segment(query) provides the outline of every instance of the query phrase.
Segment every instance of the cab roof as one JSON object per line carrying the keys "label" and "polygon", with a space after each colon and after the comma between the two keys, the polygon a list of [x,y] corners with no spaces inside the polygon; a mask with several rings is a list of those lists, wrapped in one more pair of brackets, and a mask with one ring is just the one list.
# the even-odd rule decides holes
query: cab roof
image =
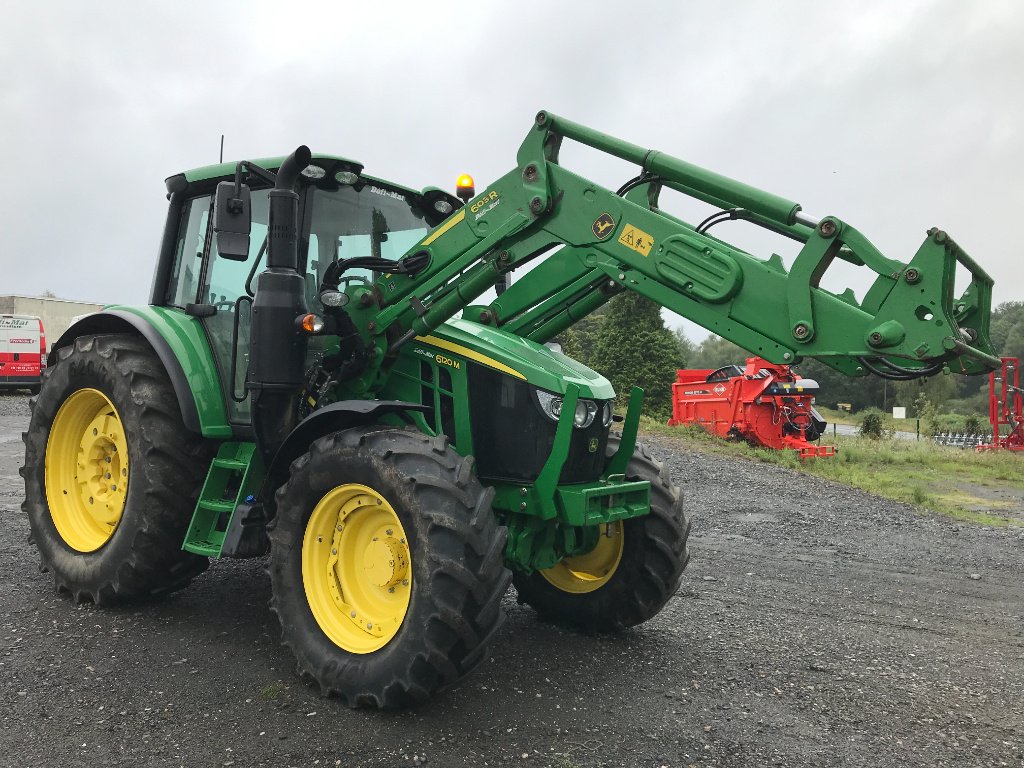
{"label": "cab roof", "polygon": [[[339,167],[356,172],[363,179],[388,185],[412,194],[419,194],[419,191],[394,182],[362,174],[363,164],[357,160],[329,154],[314,154],[311,159],[311,164],[319,165],[332,172],[339,169]],[[238,160],[191,169],[175,176],[183,176],[188,184],[218,179],[233,178]],[[285,160],[285,156],[255,158],[249,161],[271,171],[276,171]],[[175,177],[168,177],[168,182]]]}

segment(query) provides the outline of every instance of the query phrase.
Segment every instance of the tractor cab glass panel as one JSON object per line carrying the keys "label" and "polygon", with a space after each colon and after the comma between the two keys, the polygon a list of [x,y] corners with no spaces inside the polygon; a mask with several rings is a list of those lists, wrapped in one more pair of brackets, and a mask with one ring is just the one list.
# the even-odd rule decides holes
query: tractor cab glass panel
{"label": "tractor cab glass panel", "polygon": [[[339,260],[370,256],[395,260],[401,257],[427,233],[428,225],[419,210],[405,193],[368,182],[355,185],[339,185],[312,187],[306,204],[311,208],[305,271],[307,304],[312,312],[320,311],[322,307],[316,298],[326,270],[333,263]],[[349,269],[341,275],[340,288],[344,291],[363,285],[369,287],[379,275],[367,269]],[[312,337],[307,348],[307,363],[311,365],[321,358],[333,340],[327,337]]]}
{"label": "tractor cab glass panel", "polygon": [[[248,296],[247,288],[254,288],[259,273],[265,267],[266,257],[264,246],[269,223],[269,202],[267,189],[251,191],[252,217],[248,259],[244,262],[228,259],[219,255],[215,237],[209,237],[209,259],[206,278],[200,302],[214,305],[216,312],[211,316],[203,319],[214,353],[226,395],[225,404],[231,421],[246,423],[249,418],[249,399],[245,384],[248,369],[251,316],[251,304],[248,300],[238,301],[239,297]],[[237,345],[235,355],[232,359],[232,338],[237,326]],[[253,275],[252,285],[248,285],[249,275]],[[256,261],[262,249],[264,254]]]}
{"label": "tractor cab glass panel", "polygon": [[206,285],[206,295],[202,298],[204,302],[219,305],[233,304],[238,297],[246,294],[246,282],[262,249],[263,254],[256,269],[256,276],[265,265],[266,256],[264,247],[269,221],[269,210],[268,189],[252,190],[251,196],[252,216],[248,257],[246,261],[237,261],[221,257],[218,252],[216,238],[210,237],[210,263]]}
{"label": "tractor cab glass panel", "polygon": [[[428,224],[407,194],[372,182],[366,182],[355,186],[318,187],[312,190],[312,210],[306,266],[308,286],[307,294],[315,295],[328,266],[338,260],[369,256],[394,260],[400,258],[428,232]],[[377,275],[365,269],[351,269],[342,274],[341,290],[360,284],[371,285]]]}
{"label": "tractor cab glass panel", "polygon": [[166,303],[172,306],[183,308],[188,304],[196,301],[202,268],[202,262],[206,242],[212,199],[209,194],[187,201],[183,207],[178,232],[173,263],[165,297]]}

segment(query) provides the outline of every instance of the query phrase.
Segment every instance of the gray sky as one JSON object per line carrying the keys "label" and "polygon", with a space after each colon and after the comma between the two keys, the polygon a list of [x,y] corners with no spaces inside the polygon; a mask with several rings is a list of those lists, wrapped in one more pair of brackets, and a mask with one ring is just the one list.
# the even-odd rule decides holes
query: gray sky
{"label": "gray sky", "polygon": [[[430,184],[452,188],[457,173],[472,172],[479,189],[514,166],[516,150],[541,108],[797,200],[813,215],[835,214],[862,230],[887,255],[908,262],[931,225],[945,228],[996,280],[996,302],[1024,298],[1017,219],[1024,209],[1024,45],[1024,7],[1016,2],[668,2],[366,3],[240,3],[154,3],[5,2],[0,37],[0,126],[7,177],[0,189],[0,293],[55,293],[60,297],[103,302],[145,303],[165,214],[164,177],[217,160],[220,133],[226,134],[225,159],[284,154],[300,144],[362,160],[367,172],[418,188]],[[633,174],[625,164],[565,145],[563,164],[614,188]],[[775,245],[730,224],[715,231],[766,258]],[[851,269],[825,278],[825,287],[852,285],[861,298],[870,281]],[[703,213],[665,196],[665,207],[684,216]]]}

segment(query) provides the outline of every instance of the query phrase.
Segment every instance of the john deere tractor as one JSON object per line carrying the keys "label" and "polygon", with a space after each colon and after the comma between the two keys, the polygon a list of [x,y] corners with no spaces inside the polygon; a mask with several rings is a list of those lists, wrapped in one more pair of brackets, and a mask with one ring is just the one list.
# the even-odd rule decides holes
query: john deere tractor
{"label": "john deere tractor", "polygon": [[[201,168],[167,178],[169,209],[148,307],[112,306],[75,324],[54,345],[26,437],[25,504],[35,543],[59,590],[99,604],[150,597],[183,588],[215,558],[269,556],[273,608],[302,674],[352,706],[399,707],[419,702],[460,679],[481,661],[503,617],[501,602],[511,580],[520,599],[544,616],[597,632],[635,626],[655,616],[676,591],[687,562],[688,522],[677,487],[636,440],[643,392],[620,393],[624,417],[613,408],[617,395],[605,378],[545,344],[622,291],[635,291],[778,365],[812,356],[845,373],[907,380],[941,372],[979,374],[999,365],[987,337],[992,281],[943,231],[932,230],[908,264],[884,256],[856,229],[835,216],[815,219],[793,202],[541,111],[519,151],[516,167],[482,191],[412,190],[365,174],[360,162],[298,148],[288,156]],[[565,169],[558,162],[562,139],[574,140],[638,165],[638,174],[613,192]],[[712,225],[736,218],[795,240],[801,249],[788,270],[778,256],[759,259],[710,234]],[[876,273],[864,300],[820,289],[819,278],[836,258]],[[661,211],[659,197],[666,188],[710,204],[718,212],[695,226]],[[957,299],[952,288],[958,263],[970,273],[971,283]],[[473,304],[497,285],[496,299]]]}

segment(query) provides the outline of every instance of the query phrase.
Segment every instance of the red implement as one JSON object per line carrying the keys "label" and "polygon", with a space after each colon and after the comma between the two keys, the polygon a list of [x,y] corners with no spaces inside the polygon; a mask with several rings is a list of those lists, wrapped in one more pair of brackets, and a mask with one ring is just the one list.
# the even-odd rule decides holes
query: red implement
{"label": "red implement", "polygon": [[1004,449],[1014,451],[1024,451],[1024,392],[1020,386],[1020,362],[1019,358],[1003,357],[1000,371],[993,371],[990,375],[990,421],[992,426],[993,444],[979,445],[976,450],[980,451]]}
{"label": "red implement", "polygon": [[721,437],[743,439],[754,445],[781,450],[797,450],[802,458],[835,455],[834,446],[814,444],[826,428],[826,423],[812,406],[819,385],[812,380],[797,378],[787,365],[776,365],[757,357],[747,358],[745,369],[733,364],[716,370],[704,369],[677,370],[677,380],[673,385],[673,414],[668,425],[698,424]]}

